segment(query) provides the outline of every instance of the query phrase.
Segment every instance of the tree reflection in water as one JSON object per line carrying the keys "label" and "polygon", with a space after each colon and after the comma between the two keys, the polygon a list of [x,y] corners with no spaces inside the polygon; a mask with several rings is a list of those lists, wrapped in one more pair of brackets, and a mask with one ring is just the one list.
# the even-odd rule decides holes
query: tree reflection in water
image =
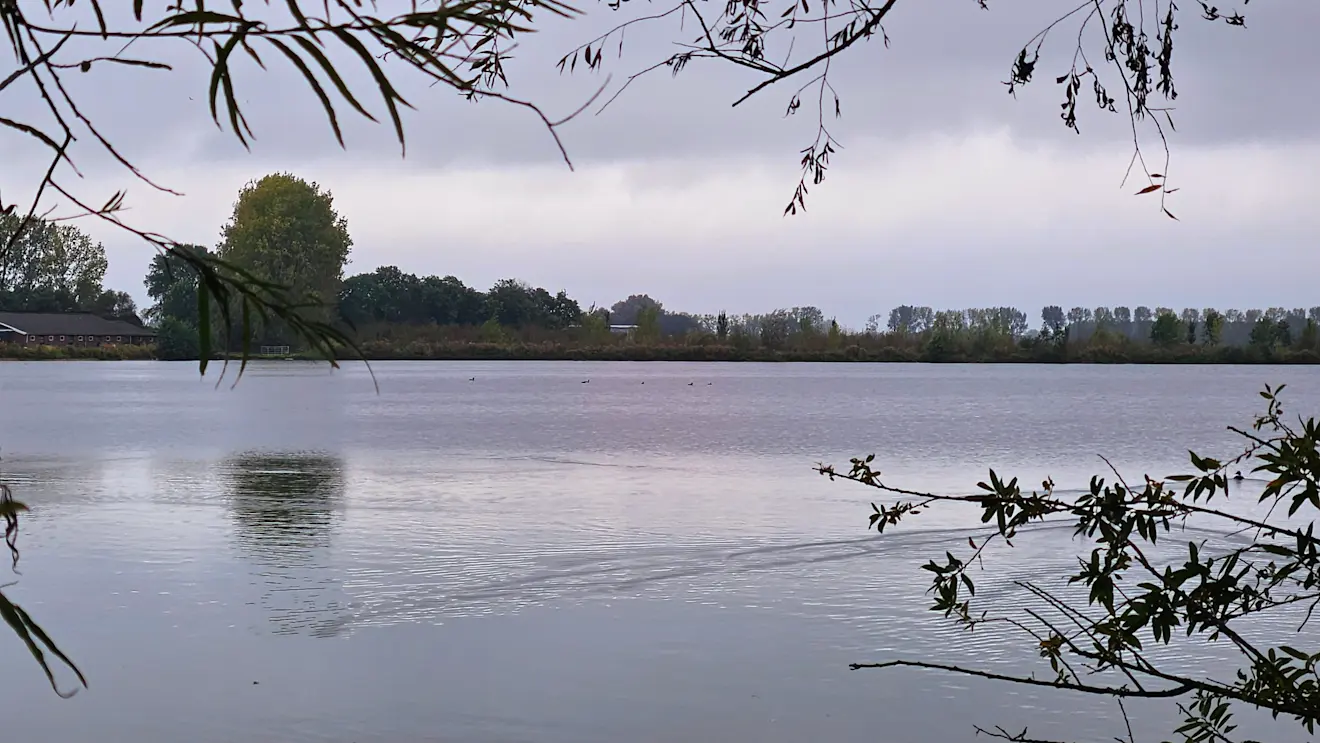
{"label": "tree reflection in water", "polygon": [[236,546],[254,563],[254,574],[262,588],[260,603],[279,634],[336,635],[346,624],[347,599],[331,561],[331,545],[334,528],[342,518],[341,508],[345,488],[344,465],[340,458],[322,453],[286,452],[248,452],[231,458],[222,463],[222,479],[226,483],[229,509],[234,522]]}
{"label": "tree reflection in water", "polygon": [[241,454],[226,461],[223,466],[224,478],[228,485],[230,508],[237,527],[239,542],[259,559],[273,557],[281,561],[299,557],[299,553],[329,547],[331,533],[344,490],[343,462],[336,457],[315,453],[275,453],[262,452]]}

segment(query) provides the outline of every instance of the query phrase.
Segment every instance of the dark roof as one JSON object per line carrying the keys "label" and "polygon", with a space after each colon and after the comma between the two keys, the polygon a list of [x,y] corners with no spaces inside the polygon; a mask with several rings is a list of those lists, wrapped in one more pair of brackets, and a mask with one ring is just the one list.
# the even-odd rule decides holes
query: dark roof
{"label": "dark roof", "polygon": [[21,333],[31,335],[92,335],[155,336],[156,332],[149,328],[141,327],[125,321],[105,319],[89,313],[56,313],[0,312],[0,332],[5,332],[12,328]]}

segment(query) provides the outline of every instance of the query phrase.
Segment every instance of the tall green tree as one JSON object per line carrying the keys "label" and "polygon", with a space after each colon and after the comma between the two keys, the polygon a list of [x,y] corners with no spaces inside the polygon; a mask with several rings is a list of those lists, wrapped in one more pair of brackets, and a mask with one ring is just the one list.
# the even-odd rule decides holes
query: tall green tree
{"label": "tall green tree", "polygon": [[157,332],[156,355],[159,360],[194,360],[199,357],[200,351],[197,327],[184,319],[165,315],[158,323]]}
{"label": "tall green tree", "polygon": [[1183,326],[1178,316],[1171,310],[1161,308],[1156,315],[1150,331],[1150,339],[1153,344],[1163,347],[1171,347],[1178,344],[1183,338]]}
{"label": "tall green tree", "polygon": [[1286,348],[1292,345],[1291,329],[1286,320],[1273,320],[1261,313],[1252,325],[1249,338],[1249,346],[1267,355],[1272,353],[1279,348]]}
{"label": "tall green tree", "polygon": [[[346,219],[335,210],[331,192],[291,174],[276,173],[249,183],[240,191],[230,219],[224,226],[218,252],[220,258],[250,272],[256,277],[279,285],[297,305],[299,316],[323,322],[334,317],[343,273],[352,245]],[[260,332],[262,342],[294,345],[299,341],[285,323],[271,319]]]}
{"label": "tall green tree", "polygon": [[104,290],[102,284],[108,264],[103,246],[73,224],[36,220],[24,223],[23,219],[13,214],[0,214],[0,246],[9,245],[8,250],[0,250],[0,293],[8,296],[6,303],[13,309],[37,311],[69,311],[93,309]]}
{"label": "tall green tree", "polygon": [[1051,305],[1043,308],[1041,313],[1042,321],[1042,331],[1052,337],[1061,334],[1067,324],[1067,318],[1064,311],[1061,306],[1055,305]]}
{"label": "tall green tree", "polygon": [[[149,321],[160,325],[167,317],[197,328],[198,291],[198,274],[193,265],[172,253],[160,252],[153,257],[144,282],[148,295],[154,302],[144,313]],[[179,246],[179,250],[201,256],[209,252],[205,247],[198,245]]]}
{"label": "tall green tree", "polygon": [[533,288],[524,282],[514,279],[505,279],[496,282],[486,294],[487,316],[496,320],[501,326],[512,327],[523,327],[535,324],[538,314],[539,304]]}
{"label": "tall green tree", "polygon": [[843,338],[843,333],[842,329],[835,318],[831,318],[827,338],[827,348],[836,349],[841,346]]}
{"label": "tall green tree", "polygon": [[1318,322],[1314,319],[1308,318],[1299,336],[1297,344],[1299,349],[1313,351],[1320,350],[1320,333],[1318,333]]}
{"label": "tall green tree", "polygon": [[658,339],[660,335],[660,317],[661,309],[658,303],[643,305],[637,309],[633,320],[636,326],[635,335],[639,340],[648,341],[653,341]]}
{"label": "tall green tree", "polygon": [[135,300],[126,292],[111,290],[103,290],[87,309],[97,315],[104,318],[123,321],[141,325],[142,321],[138,314]]}
{"label": "tall green tree", "polygon": [[634,294],[613,304],[610,308],[614,324],[628,325],[637,324],[638,315],[643,309],[654,308],[657,312],[657,319],[664,311],[663,305],[646,294]]}
{"label": "tall green tree", "polygon": [[1204,326],[1203,329],[1203,338],[1205,345],[1212,346],[1217,346],[1221,342],[1222,332],[1225,320],[1224,316],[1216,310],[1212,308],[1208,308],[1203,311]]}

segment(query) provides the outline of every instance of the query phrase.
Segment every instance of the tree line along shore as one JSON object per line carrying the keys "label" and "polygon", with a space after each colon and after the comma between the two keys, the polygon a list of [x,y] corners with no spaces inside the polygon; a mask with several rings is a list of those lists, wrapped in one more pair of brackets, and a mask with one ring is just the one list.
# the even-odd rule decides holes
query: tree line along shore
{"label": "tree line along shore", "polygon": [[[186,250],[227,263],[276,286],[303,304],[299,315],[341,330],[348,341],[336,350],[336,357],[375,360],[611,360],[626,361],[1231,364],[1320,362],[1320,307],[1249,309],[1046,306],[1036,321],[1014,306],[945,310],[907,304],[870,317],[863,329],[846,328],[814,306],[784,308],[760,314],[699,314],[671,310],[647,294],[634,294],[607,307],[583,306],[564,291],[552,292],[516,279],[503,279],[484,292],[453,276],[417,276],[390,265],[344,278],[352,243],[346,219],[335,210],[331,193],[294,175],[279,172],[251,182],[241,190],[215,249],[187,245]],[[25,227],[0,265],[0,312],[86,312],[151,327],[158,333],[156,347],[107,346],[93,347],[0,345],[0,359],[136,359],[197,360],[204,329],[216,358],[248,352],[258,357],[321,358],[300,341],[300,334],[281,319],[254,316],[244,326],[238,306],[212,297],[205,318],[199,314],[204,286],[191,263],[163,253],[154,257],[144,282],[152,304],[140,313],[129,294],[102,286],[107,263],[103,247],[73,225],[38,221]],[[0,241],[9,240],[18,224],[15,216],[0,215]]]}

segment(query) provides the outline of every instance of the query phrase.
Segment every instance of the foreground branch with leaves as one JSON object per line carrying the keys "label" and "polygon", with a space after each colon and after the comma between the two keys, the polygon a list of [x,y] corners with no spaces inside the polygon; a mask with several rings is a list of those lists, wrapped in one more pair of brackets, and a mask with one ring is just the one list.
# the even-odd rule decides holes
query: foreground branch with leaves
{"label": "foreground branch with leaves", "polygon": [[[1320,539],[1314,533],[1314,516],[1320,505],[1320,428],[1314,417],[1288,422],[1279,395],[1283,385],[1262,392],[1268,408],[1249,429],[1230,427],[1246,444],[1244,452],[1225,461],[1189,454],[1195,473],[1146,480],[1134,488],[1110,465],[1114,481],[1094,476],[1087,491],[1075,498],[1063,497],[1048,479],[1039,491],[1024,493],[1016,478],[1005,481],[992,470],[975,495],[938,495],[888,486],[872,466],[874,455],[853,460],[846,475],[825,464],[817,468],[825,476],[856,481],[895,498],[889,505],[872,504],[871,526],[881,533],[931,509],[966,504],[978,509],[987,532],[968,539],[967,553],[930,561],[922,567],[933,574],[931,609],[969,630],[993,623],[1017,633],[1049,663],[1052,678],[996,673],[969,667],[904,659],[854,664],[852,668],[916,667],[1016,684],[1109,696],[1119,702],[1130,698],[1175,699],[1185,719],[1176,732],[1186,742],[1246,743],[1234,733],[1234,706],[1256,707],[1292,720],[1312,734],[1320,714],[1320,648],[1306,647],[1303,633],[1320,601]],[[1030,537],[1033,524],[1071,523],[1074,537],[1092,546],[1077,555],[1075,571],[1061,577],[1090,591],[1084,604],[1036,581],[1014,581],[1025,609],[995,614],[976,605],[973,568],[984,570],[994,549]],[[1210,668],[1194,674],[1176,666],[1154,648],[1171,645],[1175,634],[1231,649],[1236,667],[1230,677],[1218,677]],[[1290,609],[1303,612],[1295,644],[1267,642],[1254,635],[1249,622]],[[1205,539],[1188,541],[1185,556],[1163,561],[1155,550],[1176,526],[1217,531],[1222,537],[1213,547]],[[1254,505],[1230,498],[1231,471],[1251,464],[1269,480]],[[1040,740],[996,726],[977,731],[1012,742]]]}
{"label": "foreground branch with leaves", "polygon": [[[63,201],[59,219],[97,218],[133,234],[198,275],[198,316],[207,319],[215,306],[225,329],[274,323],[288,328],[332,362],[353,344],[349,337],[331,324],[312,319],[323,304],[291,291],[289,286],[261,279],[237,263],[194,250],[149,228],[124,222],[125,190],[94,198],[75,190],[82,175],[76,162],[88,153],[75,147],[83,138],[141,184],[166,193],[180,195],[151,179],[106,136],[67,82],[68,76],[94,74],[106,68],[129,67],[160,75],[173,69],[159,57],[167,46],[194,50],[210,71],[207,97],[212,118],[247,146],[254,136],[240,102],[241,67],[259,73],[278,61],[295,69],[320,104],[337,141],[344,144],[339,117],[343,108],[374,122],[377,118],[348,83],[343,68],[355,67],[368,77],[402,147],[405,140],[401,111],[413,106],[400,90],[402,78],[410,74],[425,86],[447,89],[469,99],[493,98],[530,110],[560,144],[555,129],[567,120],[552,120],[537,106],[497,90],[507,82],[502,64],[515,38],[544,16],[570,17],[576,11],[559,0],[466,0],[405,6],[406,12],[384,13],[373,3],[350,1],[210,5],[199,0],[158,7],[135,1],[131,7],[67,0],[42,0],[38,2],[0,2],[0,19],[15,61],[11,72],[0,71],[0,96],[8,92],[34,96],[42,106],[28,121],[8,115],[0,98],[0,133],[13,133],[49,156],[49,162],[26,204],[0,198],[0,215],[20,216],[20,224],[0,245],[0,258],[9,253],[25,234],[57,209],[48,202]],[[207,321],[200,323],[203,374],[213,343]],[[247,333],[243,333],[243,361],[248,358]]]}
{"label": "foreground branch with leaves", "polygon": [[[78,191],[82,142],[120,166],[129,178],[165,193],[177,193],[151,180],[109,137],[67,79],[119,67],[154,76],[171,72],[161,47],[182,47],[196,52],[209,70],[206,96],[212,118],[246,145],[254,135],[241,108],[239,64],[255,74],[277,63],[294,68],[321,106],[334,135],[342,143],[340,113],[389,121],[402,147],[405,138],[401,111],[411,107],[399,78],[412,73],[425,87],[455,92],[468,99],[492,98],[529,110],[559,144],[556,129],[575,115],[553,119],[533,103],[508,96],[505,63],[518,35],[533,31],[540,19],[575,16],[578,10],[560,0],[462,0],[401,4],[399,13],[382,13],[375,2],[336,0],[319,3],[207,3],[197,0],[159,5],[47,0],[0,0],[0,21],[14,61],[0,72],[0,101],[0,129],[46,155],[26,201],[0,197],[0,213],[21,220],[0,247],[0,260],[41,220],[94,218],[129,232],[195,274],[200,372],[220,343],[211,336],[213,309],[224,332],[239,333],[241,378],[255,327],[282,326],[332,364],[347,353],[360,355],[348,333],[319,317],[325,305],[214,254],[195,250],[149,228],[122,220],[126,190],[94,197]],[[808,187],[822,181],[837,143],[825,122],[843,111],[830,77],[832,59],[871,38],[888,39],[884,24],[897,1],[731,0],[718,4],[679,0],[669,10],[634,18],[566,55],[561,69],[601,69],[605,45],[622,47],[625,29],[636,23],[693,18],[701,30],[678,51],[646,69],[680,70],[696,59],[715,60],[753,71],[761,77],[738,101],[789,78],[809,80],[788,99],[789,114],[814,99],[816,135],[801,153],[802,177],[785,212],[804,209]],[[1063,124],[1076,131],[1076,102],[1089,84],[1101,109],[1125,114],[1132,122],[1133,162],[1147,177],[1142,194],[1170,194],[1168,163],[1148,169],[1141,154],[1142,130],[1164,142],[1168,111],[1154,104],[1152,96],[1175,99],[1172,65],[1177,6],[1156,0],[1085,0],[1049,24],[1010,58],[1009,92],[1031,81],[1048,37],[1066,33],[1070,61],[1056,82],[1064,88]],[[48,673],[47,653],[68,661],[21,609],[4,601],[0,611]],[[344,67],[356,68],[385,113],[371,113]],[[1243,17],[1200,3],[1203,18],[1241,27]],[[6,106],[23,95],[40,101],[39,110],[26,119]],[[17,528],[17,505],[6,505],[7,534]],[[954,592],[965,577],[962,564],[948,572]],[[1112,78],[1113,97],[1099,79],[1103,70]],[[1137,498],[1124,486],[1117,501]],[[1123,663],[1142,665],[1124,654]],[[870,470],[852,472],[861,480]]]}
{"label": "foreground branch with leaves", "polygon": [[[82,673],[69,657],[65,654],[27,612],[8,598],[0,587],[0,616],[24,644],[27,649],[43,670],[48,681],[57,694],[68,699],[77,691],[77,687],[67,690],[61,689],[55,675],[51,658],[69,668],[76,676],[82,686],[86,687],[87,683]],[[0,512],[5,522],[5,542],[11,556],[11,568],[16,572],[20,555],[17,543],[19,524],[19,514],[28,510],[26,505],[13,499],[11,488],[0,482]]]}
{"label": "foreground branch with leaves", "polygon": [[[236,262],[193,250],[145,226],[124,222],[125,190],[93,197],[76,191],[85,144],[147,187],[178,195],[150,178],[110,139],[68,78],[119,69],[154,76],[172,72],[165,49],[193,51],[209,71],[206,98],[212,118],[246,146],[255,135],[242,109],[244,77],[280,64],[294,70],[319,104],[338,143],[343,144],[341,114],[389,122],[403,150],[407,81],[473,99],[494,99],[531,111],[569,161],[556,130],[596,99],[563,118],[552,119],[535,103],[510,96],[506,64],[516,40],[549,19],[577,17],[581,11],[564,0],[444,0],[407,4],[392,11],[375,2],[350,1],[210,4],[197,0],[161,6],[137,1],[130,6],[67,0],[0,1],[0,21],[14,57],[11,71],[0,70],[0,133],[10,133],[49,158],[24,204],[0,196],[0,213],[22,218],[0,249],[0,260],[42,219],[97,218],[132,233],[197,276],[199,318],[207,318],[215,306],[225,332],[241,333],[242,359],[249,357],[247,328],[275,325],[286,327],[331,362],[355,348],[350,336],[317,318],[327,297],[309,298],[280,283],[258,278]],[[801,152],[802,175],[785,213],[805,209],[808,187],[821,183],[838,144],[825,122],[843,110],[830,76],[833,59],[877,36],[888,43],[887,20],[899,1],[730,0],[722,3],[676,0],[671,6],[628,19],[565,54],[558,65],[564,71],[603,69],[607,46],[623,55],[625,32],[635,24],[694,20],[696,28],[661,60],[628,78],[605,105],[641,74],[663,68],[676,74],[697,60],[712,61],[749,70],[759,77],[736,103],[790,78],[807,80],[787,101],[788,114],[814,103],[817,124],[813,142]],[[1005,59],[1010,94],[1033,80],[1050,40],[1066,38],[1056,83],[1063,87],[1062,124],[1077,132],[1077,101],[1093,93],[1098,108],[1130,119],[1134,155],[1127,169],[1145,175],[1139,194],[1159,194],[1162,212],[1170,181],[1166,132],[1174,124],[1169,109],[1155,99],[1174,100],[1174,39],[1185,10],[1158,0],[1081,0],[1059,15],[1042,18],[1040,31]],[[1200,3],[1200,17],[1211,22],[1243,27],[1242,14]],[[1166,155],[1158,166],[1148,167],[1140,149],[1145,136],[1157,136]],[[39,109],[27,115],[11,114],[4,94],[38,100]],[[202,359],[216,346],[206,320],[198,324]],[[968,13],[992,8],[989,0],[967,0]],[[607,8],[619,12],[623,2],[607,0]]]}
{"label": "foreground branch with leaves", "polygon": [[[602,54],[608,46],[623,56],[626,35],[635,25],[694,19],[693,29],[677,50],[631,74],[622,87],[651,72],[664,69],[676,76],[696,61],[731,64],[753,72],[758,80],[733,101],[735,107],[774,84],[793,79],[806,79],[787,96],[786,117],[807,108],[814,120],[812,141],[800,151],[801,178],[783,213],[794,214],[805,209],[808,190],[824,181],[832,156],[841,148],[828,122],[842,116],[843,106],[831,76],[832,60],[878,37],[887,49],[891,41],[886,25],[899,0],[732,0],[714,3],[697,0],[676,0],[658,11],[648,5],[646,13],[620,23],[565,55],[559,62],[560,71],[599,70],[613,63]],[[1061,89],[1060,119],[1065,127],[1080,134],[1078,103],[1092,97],[1098,110],[1127,117],[1133,150],[1123,181],[1136,174],[1145,180],[1136,195],[1159,194],[1159,208],[1166,217],[1177,219],[1165,204],[1166,197],[1179,189],[1169,186],[1170,165],[1168,136],[1174,129],[1171,104],[1176,98],[1174,51],[1181,20],[1191,13],[1199,19],[1232,27],[1245,27],[1245,18],[1238,10],[1215,7],[1205,2],[1190,3],[1188,11],[1167,0],[1082,0],[1070,3],[1005,60],[1007,91],[1013,95],[1034,80],[1043,65],[1052,64],[1054,81]],[[1149,139],[1160,146],[1159,159],[1149,164],[1142,147]],[[967,7],[990,11],[994,0],[967,0]],[[1044,62],[1048,42],[1059,54],[1059,62]],[[621,0],[605,0],[616,11],[625,5]],[[606,107],[622,92],[622,88],[605,101]]]}

